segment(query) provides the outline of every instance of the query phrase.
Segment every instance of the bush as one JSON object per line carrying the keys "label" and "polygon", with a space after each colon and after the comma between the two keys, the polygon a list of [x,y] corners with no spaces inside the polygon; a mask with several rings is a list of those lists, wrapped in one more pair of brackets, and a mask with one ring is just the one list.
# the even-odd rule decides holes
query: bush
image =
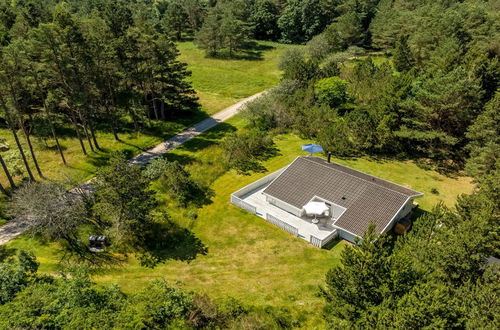
{"label": "bush", "polygon": [[254,128],[261,131],[267,131],[276,127],[276,124],[273,112],[274,103],[271,96],[266,95],[261,97],[260,97],[253,101],[246,104],[246,105],[242,112],[243,117],[245,118],[251,128]]}
{"label": "bush", "polygon": [[147,288],[129,298],[130,303],[125,310],[122,311],[117,319],[123,324],[118,324],[118,328],[146,328],[161,329],[168,328],[168,324],[172,328],[182,327],[185,318],[193,307],[193,300],[190,294],[178,288],[170,286],[165,280],[155,280],[148,284]]}
{"label": "bush", "polygon": [[7,303],[14,298],[16,294],[24,289],[30,282],[33,277],[36,273],[38,268],[38,264],[34,256],[21,250],[18,255],[17,262],[9,259],[1,263],[0,264],[0,305]]}
{"label": "bush", "polygon": [[153,159],[149,164],[148,163],[142,172],[143,176],[150,180],[156,180],[160,178],[163,173],[167,170],[168,166],[168,160],[160,157],[161,158],[157,158]]}
{"label": "bush", "polygon": [[190,203],[201,205],[207,202],[213,195],[212,189],[203,186],[191,178],[190,174],[184,168],[178,161],[166,163],[166,168],[159,180],[160,188],[166,193],[167,193],[180,204],[185,207]]}
{"label": "bush", "polygon": [[317,139],[319,144],[322,145],[325,150],[332,152],[337,155],[344,156],[351,156],[357,153],[358,151],[353,141],[352,133],[347,120],[346,121],[344,117],[340,117],[329,125],[323,130],[319,134]]}
{"label": "bush", "polygon": [[318,68],[317,64],[310,60],[306,59],[304,51],[298,48],[293,48],[285,50],[280,58],[279,65],[279,69],[284,71],[283,78],[287,79],[300,81],[301,83],[305,83],[314,78],[318,75]]}
{"label": "bush", "polygon": [[366,54],[366,50],[364,48],[356,46],[350,46],[345,52],[351,56],[361,56]]}
{"label": "bush", "polygon": [[316,62],[319,62],[333,52],[333,49],[325,35],[319,34],[307,43],[307,52],[312,60]]}
{"label": "bush", "polygon": [[340,72],[339,64],[343,62],[342,58],[338,58],[340,57],[336,55],[338,54],[332,54],[324,59],[320,64],[319,67],[320,72],[322,77],[328,77],[337,76],[341,73]]}
{"label": "bush", "polygon": [[340,106],[346,103],[348,99],[347,90],[347,82],[343,80],[338,77],[331,77],[322,79],[315,83],[316,96],[321,104],[327,105],[333,108]]}
{"label": "bush", "polygon": [[255,130],[251,130],[241,133],[235,133],[228,136],[222,141],[221,145],[226,153],[226,160],[229,167],[235,169],[241,173],[247,173],[250,171],[261,171],[265,170],[259,162],[259,160],[262,160],[268,157],[274,149],[272,147],[274,143],[271,136],[269,134]]}

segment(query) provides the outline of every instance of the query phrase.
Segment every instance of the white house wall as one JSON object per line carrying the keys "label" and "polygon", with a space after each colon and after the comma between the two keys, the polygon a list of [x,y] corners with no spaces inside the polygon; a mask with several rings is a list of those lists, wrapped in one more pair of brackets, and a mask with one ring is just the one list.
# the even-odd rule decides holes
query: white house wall
{"label": "white house wall", "polygon": [[283,210],[293,214],[298,217],[302,217],[302,210],[299,209],[294,207],[289,204],[277,199],[270,196],[266,196],[266,201],[272,205],[273,205],[282,209]]}
{"label": "white house wall", "polygon": [[353,243],[355,243],[356,236],[341,229],[336,230],[338,231],[339,237]]}

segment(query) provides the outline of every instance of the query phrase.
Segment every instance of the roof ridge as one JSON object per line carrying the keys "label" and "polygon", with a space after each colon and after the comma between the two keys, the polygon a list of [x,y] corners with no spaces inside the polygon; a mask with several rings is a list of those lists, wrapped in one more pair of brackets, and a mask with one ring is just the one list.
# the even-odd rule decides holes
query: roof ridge
{"label": "roof ridge", "polygon": [[[353,175],[349,173],[343,172],[339,170],[321,163],[312,161],[308,159],[306,158],[308,157],[303,157],[301,158],[305,159],[311,163],[315,163],[316,164],[345,174],[355,178],[366,182],[377,186],[404,196],[408,198],[408,195],[381,185],[377,184],[373,182]],[[336,163],[335,163],[333,163],[341,166],[343,165]],[[392,182],[385,180],[384,181],[391,183],[393,183]],[[362,172],[358,171],[356,171],[365,174],[367,174]],[[315,157],[321,159],[323,158]],[[373,176],[373,177],[378,178],[378,177]],[[346,167],[350,169],[352,168]],[[415,195],[411,195],[409,196],[413,196]]]}
{"label": "roof ridge", "polygon": [[[424,194],[413,189],[409,188],[397,183],[381,178],[377,176],[366,173],[361,171],[342,164],[335,162],[331,163],[337,165],[359,173],[367,175],[375,178],[382,181],[398,186],[402,188],[410,190],[415,192],[418,194],[413,195],[409,195],[411,196],[415,196],[422,195]],[[323,159],[319,157],[315,157],[322,160],[324,160]]]}

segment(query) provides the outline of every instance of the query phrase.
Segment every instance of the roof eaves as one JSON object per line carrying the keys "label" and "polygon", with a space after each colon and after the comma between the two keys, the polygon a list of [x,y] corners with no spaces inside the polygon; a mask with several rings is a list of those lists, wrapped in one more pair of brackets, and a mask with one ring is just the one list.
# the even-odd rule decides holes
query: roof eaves
{"label": "roof eaves", "polygon": [[359,238],[361,238],[363,237],[350,231],[340,226],[336,225],[335,224],[334,222],[332,225],[346,232]]}
{"label": "roof eaves", "polygon": [[405,206],[409,201],[410,199],[411,201],[412,196],[409,196],[399,209],[398,209],[394,215],[384,228],[382,230],[380,233],[381,234],[385,232],[387,228],[394,220],[398,214]]}

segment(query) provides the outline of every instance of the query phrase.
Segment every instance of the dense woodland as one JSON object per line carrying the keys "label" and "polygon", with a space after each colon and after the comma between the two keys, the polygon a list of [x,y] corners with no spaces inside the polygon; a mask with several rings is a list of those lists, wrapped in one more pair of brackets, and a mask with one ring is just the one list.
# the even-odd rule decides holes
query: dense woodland
{"label": "dense woodland", "polygon": [[[127,155],[119,152],[97,173],[94,195],[80,190],[68,195],[65,184],[44,181],[30,138],[46,135],[57,143],[58,135],[67,128],[79,138],[82,154],[100,149],[96,130],[109,130],[119,139],[119,133],[126,125],[142,131],[155,121],[169,120],[197,110],[195,91],[187,81],[186,65],[177,60],[176,40],[191,39],[211,57],[229,58],[255,46],[254,39],[303,44],[285,52],[281,58],[282,82],[265,96],[248,105],[243,114],[248,127],[225,138],[220,145],[226,156],[224,166],[242,173],[260,170],[260,160],[274,155],[273,136],[290,131],[320,144],[338,157],[369,156],[409,160],[454,175],[464,171],[475,180],[475,193],[459,197],[454,208],[437,205],[432,212],[419,214],[411,231],[402,237],[376,236],[369,230],[361,243],[343,250],[340,265],[332,267],[318,291],[326,303],[322,315],[330,328],[500,328],[499,272],[486,260],[499,254],[500,192],[499,153],[500,4],[496,1],[408,0],[238,0],[232,1],[172,0],[14,1],[0,0],[0,108],[3,127],[12,132],[29,184],[0,188],[13,196],[8,208],[12,216],[27,216],[32,234],[44,242],[58,242],[65,252],[62,262],[69,266],[58,276],[39,274],[37,260],[29,253],[0,246],[0,328],[83,328],[95,323],[104,328],[296,328],[302,325],[285,309],[244,305],[233,299],[217,301],[159,280],[139,292],[126,295],[118,286],[102,287],[92,282],[90,272],[122,262],[120,255],[137,254],[143,267],[153,267],[166,260],[161,249],[176,248],[176,237],[185,231],[170,221],[165,211],[157,212],[158,202],[151,184],[183,206],[203,206],[213,196],[210,188],[192,179],[180,163],[157,159],[143,169],[127,165]],[[83,237],[96,232],[105,233],[113,242],[105,253],[92,253]],[[193,236],[191,258],[208,253],[203,243]],[[5,175],[10,178],[9,167],[0,156]],[[20,139],[27,140],[28,150],[23,149]],[[65,150],[58,148],[63,163]]]}

